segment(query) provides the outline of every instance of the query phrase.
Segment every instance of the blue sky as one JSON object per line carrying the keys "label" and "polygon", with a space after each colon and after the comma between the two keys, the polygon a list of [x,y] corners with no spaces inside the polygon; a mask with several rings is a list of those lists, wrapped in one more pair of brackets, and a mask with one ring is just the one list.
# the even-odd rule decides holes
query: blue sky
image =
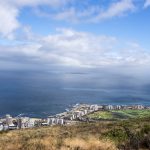
{"label": "blue sky", "polygon": [[4,1],[0,0],[0,19],[1,17],[0,26],[0,69],[37,68],[44,66],[49,69],[55,66],[58,68],[65,67],[79,67],[92,68],[112,66],[139,66],[143,67],[150,65],[150,47],[149,43],[150,35],[150,18],[149,20],[150,12],[150,0],[79,0],[42,0],[44,1],[36,0],[6,0]]}

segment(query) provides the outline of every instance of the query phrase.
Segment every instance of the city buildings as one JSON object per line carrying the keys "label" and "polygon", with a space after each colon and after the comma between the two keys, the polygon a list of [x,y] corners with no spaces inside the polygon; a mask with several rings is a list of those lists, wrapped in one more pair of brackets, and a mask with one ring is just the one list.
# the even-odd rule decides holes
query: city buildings
{"label": "city buildings", "polygon": [[132,109],[139,110],[146,109],[150,109],[150,106],[136,105],[128,105],[130,106],[124,105],[101,105],[79,104],[75,104],[71,109],[67,109],[67,111],[53,116],[49,116],[48,118],[44,119],[38,118],[22,117],[20,116],[16,117],[12,117],[12,116],[8,114],[4,117],[0,119],[0,131],[19,129],[23,129],[36,127],[43,126],[62,125],[66,125],[73,124],[79,121],[88,121],[85,116],[88,114],[98,111],[102,111],[121,110]]}

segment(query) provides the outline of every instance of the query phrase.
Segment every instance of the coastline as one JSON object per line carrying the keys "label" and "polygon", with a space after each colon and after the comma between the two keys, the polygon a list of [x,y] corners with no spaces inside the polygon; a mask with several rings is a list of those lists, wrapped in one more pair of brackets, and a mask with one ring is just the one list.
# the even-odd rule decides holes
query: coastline
{"label": "coastline", "polygon": [[[99,121],[107,121],[112,120],[112,121],[116,119],[120,120],[123,118],[120,117],[124,117],[125,118],[122,114],[124,113],[124,115],[129,116],[130,119],[131,113],[133,113],[133,115],[138,112],[143,111],[145,112],[145,114],[150,112],[150,106],[140,105],[111,105],[85,104],[80,104],[78,103],[68,108],[64,112],[49,116],[46,118],[31,117],[25,116],[22,114],[19,115],[15,117],[11,117],[13,116],[7,114],[6,116],[0,119],[0,131],[19,129],[31,128],[43,126],[63,125],[68,125],[73,124],[79,122]],[[115,118],[113,118],[113,117],[116,113],[117,116],[121,115],[123,116]],[[131,112],[126,112],[129,111]]]}

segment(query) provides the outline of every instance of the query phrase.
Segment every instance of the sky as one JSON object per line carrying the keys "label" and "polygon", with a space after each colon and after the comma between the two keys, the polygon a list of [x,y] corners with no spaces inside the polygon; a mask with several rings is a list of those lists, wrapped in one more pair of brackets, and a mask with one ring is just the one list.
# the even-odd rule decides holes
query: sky
{"label": "sky", "polygon": [[0,70],[31,69],[61,70],[62,68],[66,68],[69,70],[75,69],[112,68],[118,67],[119,68],[125,67],[130,68],[130,73],[133,67],[136,71],[139,68],[146,71],[150,64],[150,6],[150,0],[4,0],[0,0]]}

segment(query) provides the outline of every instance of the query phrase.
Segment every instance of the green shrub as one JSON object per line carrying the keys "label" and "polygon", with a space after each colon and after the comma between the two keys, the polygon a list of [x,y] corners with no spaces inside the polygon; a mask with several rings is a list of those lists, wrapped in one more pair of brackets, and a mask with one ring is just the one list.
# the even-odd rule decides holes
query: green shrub
{"label": "green shrub", "polygon": [[146,124],[146,126],[145,124],[141,130],[141,133],[146,134],[150,133],[150,125]]}
{"label": "green shrub", "polygon": [[114,140],[118,143],[126,141],[128,137],[126,133],[123,129],[119,129],[115,128],[109,131],[108,132],[107,134],[106,132],[106,136],[113,140]]}

